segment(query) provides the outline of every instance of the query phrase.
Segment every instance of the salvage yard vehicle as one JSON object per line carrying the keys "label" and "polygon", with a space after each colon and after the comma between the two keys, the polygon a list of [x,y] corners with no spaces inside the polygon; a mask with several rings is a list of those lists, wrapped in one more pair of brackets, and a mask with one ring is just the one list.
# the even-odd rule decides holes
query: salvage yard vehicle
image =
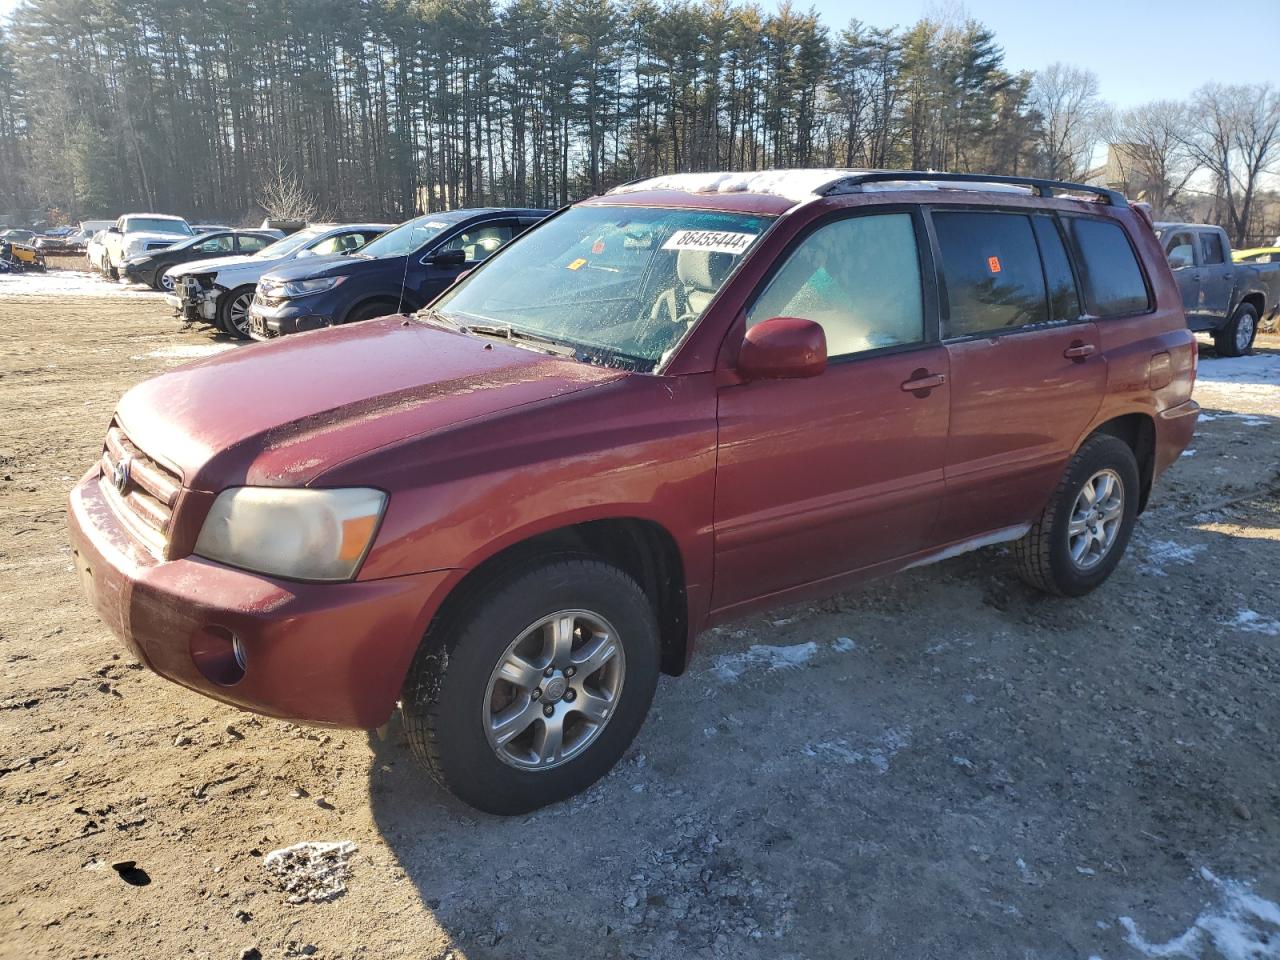
{"label": "salvage yard vehicle", "polygon": [[335,260],[296,260],[271,269],[258,283],[250,310],[251,336],[259,340],[401,312],[414,312],[429,303],[465,272],[475,267],[506,243],[548,215],[549,210],[485,208],[426,215],[401,224],[349,256]]}
{"label": "salvage yard vehicle", "polygon": [[124,262],[121,272],[124,278],[133,282],[146,283],[156,290],[173,291],[173,281],[169,269],[181,264],[218,257],[256,254],[284,237],[280,231],[262,230],[228,230],[204,232],[168,247],[130,258]]}
{"label": "salvage yard vehicle", "polygon": [[0,263],[4,263],[3,272],[44,271],[46,267],[44,252],[38,247],[31,243],[25,243],[0,236]]}
{"label": "salvage yard vehicle", "polygon": [[501,250],[420,313],[328,329],[177,368],[131,389],[118,405],[100,458],[69,495],[74,562],[99,614],[147,666],[173,681],[240,708],[309,723],[371,728],[385,724],[399,700],[411,749],[440,783],[479,809],[511,815],[571,796],[602,776],[620,757],[644,721],[660,672],[683,673],[700,630],[746,614],[999,542],[1011,542],[1019,574],[1038,589],[1074,598],[1099,587],[1119,563],[1154,483],[1191,440],[1199,408],[1191,398],[1198,352],[1159,241],[1121,195],[1101,188],[1011,177],[820,170],[664,177],[635,183],[561,210]]}
{"label": "salvage yard vehicle", "polygon": [[1272,322],[1280,308],[1280,262],[1234,262],[1226,232],[1218,226],[1181,223],[1156,223],[1155,230],[1162,243],[1182,296],[1184,310],[1190,330],[1211,332],[1216,352],[1222,356],[1237,357],[1250,353],[1260,324]]}
{"label": "salvage yard vehicle", "polygon": [[107,270],[106,263],[106,251],[105,240],[108,230],[105,228],[94,233],[86,245],[85,254],[88,267],[90,271],[105,275]]}
{"label": "salvage yard vehicle", "polygon": [[141,213],[123,215],[107,230],[103,239],[105,272],[111,279],[118,279],[125,259],[167,247],[193,235],[193,230],[184,218],[159,214]]}
{"label": "salvage yard vehicle", "polygon": [[297,258],[341,256],[359,249],[392,227],[388,224],[320,224],[294,233],[254,254],[201,260],[169,269],[167,276],[172,282],[174,293],[165,299],[187,323],[208,323],[239,339],[248,339],[250,328],[249,309],[258,281],[266,271],[280,264]]}
{"label": "salvage yard vehicle", "polygon": [[89,242],[96,232],[108,229],[115,221],[86,220],[80,222],[77,228],[61,237],[42,237],[36,241],[36,246],[46,254],[62,255],[84,253]]}

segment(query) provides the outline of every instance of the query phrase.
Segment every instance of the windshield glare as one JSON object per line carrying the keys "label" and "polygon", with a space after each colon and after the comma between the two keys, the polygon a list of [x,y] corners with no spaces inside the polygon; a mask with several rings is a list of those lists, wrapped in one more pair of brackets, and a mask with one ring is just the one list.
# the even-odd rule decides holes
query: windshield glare
{"label": "windshield glare", "polygon": [[188,224],[183,221],[170,219],[137,217],[126,218],[124,228],[125,232],[149,232],[185,236],[189,236],[193,233]]}
{"label": "windshield glare", "polygon": [[264,248],[253,256],[261,258],[274,258],[287,256],[321,235],[324,231],[316,229],[297,231],[296,232]]}
{"label": "windshield glare", "polygon": [[388,258],[409,255],[452,225],[431,215],[426,215],[403,223],[367,244],[359,250],[359,256],[375,258]]}
{"label": "windshield glare", "polygon": [[543,223],[506,248],[492,265],[458,284],[435,304],[435,310],[459,324],[497,324],[561,341],[577,348],[580,359],[647,372],[666,359],[692,327],[744,254],[772,221],[771,217],[708,211],[618,206],[579,206]]}

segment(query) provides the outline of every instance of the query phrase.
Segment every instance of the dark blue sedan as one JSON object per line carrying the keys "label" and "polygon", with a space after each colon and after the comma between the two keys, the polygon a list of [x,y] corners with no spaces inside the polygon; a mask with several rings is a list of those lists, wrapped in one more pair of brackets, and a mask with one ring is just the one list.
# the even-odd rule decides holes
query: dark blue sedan
{"label": "dark blue sedan", "polygon": [[429,214],[407,221],[349,255],[317,261],[302,260],[288,263],[265,273],[259,282],[250,311],[250,334],[259,340],[392,314],[416,311],[434,299],[462,273],[474,267],[549,214],[550,210],[483,208]]}

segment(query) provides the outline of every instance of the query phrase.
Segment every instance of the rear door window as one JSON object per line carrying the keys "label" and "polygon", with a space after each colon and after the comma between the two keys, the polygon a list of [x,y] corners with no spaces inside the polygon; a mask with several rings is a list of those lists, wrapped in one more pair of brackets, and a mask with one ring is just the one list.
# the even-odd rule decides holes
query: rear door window
{"label": "rear door window", "polygon": [[1102,318],[1146,312],[1151,306],[1149,292],[1134,250],[1123,228],[1115,222],[1088,217],[1067,217],[1081,272],[1087,310],[1095,316]]}
{"label": "rear door window", "polygon": [[1015,213],[935,210],[932,215],[938,241],[950,312],[943,334],[949,339],[1002,331],[1049,320],[1045,278],[1030,217]]}
{"label": "rear door window", "polygon": [[1205,232],[1200,235],[1204,260],[1205,265],[1219,265],[1225,263],[1225,256],[1220,235],[1215,232]]}

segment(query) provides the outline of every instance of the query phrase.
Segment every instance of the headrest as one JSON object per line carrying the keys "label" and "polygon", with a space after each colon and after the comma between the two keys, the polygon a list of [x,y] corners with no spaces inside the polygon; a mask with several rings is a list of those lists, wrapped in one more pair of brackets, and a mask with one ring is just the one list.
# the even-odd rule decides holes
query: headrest
{"label": "headrest", "polygon": [[702,250],[680,250],[677,257],[677,276],[686,287],[709,292],[717,290],[733,266],[733,255],[729,254]]}

